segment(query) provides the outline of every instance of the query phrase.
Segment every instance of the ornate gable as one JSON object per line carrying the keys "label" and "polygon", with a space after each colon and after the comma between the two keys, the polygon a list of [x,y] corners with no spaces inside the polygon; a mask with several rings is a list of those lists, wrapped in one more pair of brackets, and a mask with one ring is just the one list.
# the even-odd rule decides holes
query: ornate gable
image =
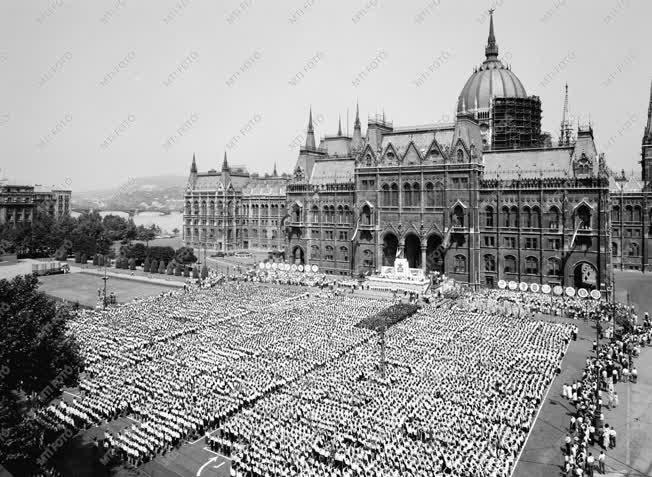
{"label": "ornate gable", "polygon": [[404,155],[402,161],[404,165],[418,164],[422,162],[422,158],[416,148],[414,142],[410,142]]}

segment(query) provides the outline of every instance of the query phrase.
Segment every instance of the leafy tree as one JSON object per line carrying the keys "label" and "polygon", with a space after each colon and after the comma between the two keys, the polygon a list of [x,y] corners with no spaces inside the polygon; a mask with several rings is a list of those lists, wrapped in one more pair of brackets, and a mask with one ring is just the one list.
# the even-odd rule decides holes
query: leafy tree
{"label": "leafy tree", "polygon": [[199,278],[199,274],[198,269],[197,267],[193,267],[192,272],[192,277],[196,279]]}
{"label": "leafy tree", "polygon": [[180,230],[176,227],[172,229],[172,232],[175,236],[179,234]]}
{"label": "leafy tree", "polygon": [[150,261],[149,257],[146,257],[144,261],[143,267],[143,271],[147,273],[150,269]]}
{"label": "leafy tree", "polygon": [[178,263],[177,262],[175,269],[175,276],[181,276],[183,271],[183,267],[182,264]]}
{"label": "leafy tree", "polygon": [[97,266],[99,263],[99,258],[98,254],[94,254],[93,257],[93,262],[92,260],[93,265]]}
{"label": "leafy tree", "polygon": [[170,261],[167,266],[166,273],[169,275],[173,275],[175,269],[175,265],[174,261]]}
{"label": "leafy tree", "polygon": [[195,256],[192,248],[188,247],[180,247],[175,253],[175,260],[181,263],[185,264],[189,264],[197,262],[197,257]]}
{"label": "leafy tree", "polygon": [[136,268],[136,261],[133,257],[128,259],[129,269],[131,270],[135,270]]}
{"label": "leafy tree", "polygon": [[87,255],[84,253],[81,254],[80,263],[85,264],[86,264],[88,259],[87,260]]}
{"label": "leafy tree", "polygon": [[152,273],[157,273],[158,269],[158,261],[155,259],[154,258],[150,264],[150,267],[149,272]]}
{"label": "leafy tree", "polygon": [[189,277],[190,275],[190,270],[188,266],[184,266],[183,276],[185,277]]}
{"label": "leafy tree", "polygon": [[173,248],[168,246],[162,247],[164,246],[153,246],[148,249],[148,256],[152,259],[163,260],[167,262],[175,258],[175,253]]}
{"label": "leafy tree", "polygon": [[110,214],[103,217],[102,222],[103,227],[105,236],[112,241],[118,241],[123,239],[126,237],[127,231],[129,225],[128,220],[124,218],[117,215]]}
{"label": "leafy tree", "polygon": [[165,262],[162,259],[159,263],[158,272],[160,274],[165,274],[166,270]]}
{"label": "leafy tree", "polygon": [[44,435],[34,419],[34,412],[47,404],[61,393],[62,387],[76,385],[83,364],[76,339],[66,330],[70,315],[69,310],[38,290],[38,277],[31,275],[17,277],[10,281],[0,279],[0,295],[2,302],[0,309],[0,322],[3,328],[0,338],[0,363],[2,363],[3,377],[0,381],[0,428],[4,431],[0,443],[0,461],[8,470],[16,475],[30,475],[38,472],[36,461],[40,452],[40,438]]}
{"label": "leafy tree", "polygon": [[146,227],[142,225],[139,225],[136,230],[136,236],[138,240],[145,241],[148,248],[149,246],[149,241],[153,240],[160,232],[160,228],[154,224],[150,225],[152,226]]}
{"label": "leafy tree", "polygon": [[75,263],[81,263],[81,252],[77,251],[76,253],[75,251]]}

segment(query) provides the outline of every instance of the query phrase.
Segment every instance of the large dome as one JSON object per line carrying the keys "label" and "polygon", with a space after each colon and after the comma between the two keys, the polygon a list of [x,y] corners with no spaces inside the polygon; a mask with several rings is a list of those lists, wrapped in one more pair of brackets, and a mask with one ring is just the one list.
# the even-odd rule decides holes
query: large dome
{"label": "large dome", "polygon": [[473,113],[476,118],[485,116],[477,113],[488,112],[492,97],[514,97],[523,98],[527,97],[525,89],[518,77],[498,59],[498,47],[495,40],[493,22],[493,16],[491,16],[489,38],[485,52],[487,58],[470,77],[459,95],[457,109],[458,113]]}

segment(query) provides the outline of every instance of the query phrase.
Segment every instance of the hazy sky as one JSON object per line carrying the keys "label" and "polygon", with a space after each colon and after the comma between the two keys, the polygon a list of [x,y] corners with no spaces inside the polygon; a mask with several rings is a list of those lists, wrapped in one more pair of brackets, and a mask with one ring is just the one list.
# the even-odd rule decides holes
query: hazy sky
{"label": "hazy sky", "polygon": [[615,169],[637,170],[652,78],[649,21],[652,16],[652,2],[645,0],[493,0],[489,1],[415,0],[3,0],[0,5],[0,169],[14,182],[37,183],[80,190],[118,185],[137,175],[187,174],[194,151],[200,171],[220,167],[225,149],[232,164],[246,165],[251,171],[270,172],[277,161],[279,172],[292,170],[312,104],[318,136],[336,133],[339,114],[346,130],[348,107],[350,128],[358,98],[365,132],[367,115],[384,111],[397,127],[451,120],[460,91],[476,65],[482,63],[488,31],[488,8],[495,7],[495,29],[501,57],[509,62],[529,93],[542,97],[544,129],[557,135],[562,110],[564,82],[569,82],[571,112],[585,122],[591,120],[599,149],[606,153],[608,164]]}

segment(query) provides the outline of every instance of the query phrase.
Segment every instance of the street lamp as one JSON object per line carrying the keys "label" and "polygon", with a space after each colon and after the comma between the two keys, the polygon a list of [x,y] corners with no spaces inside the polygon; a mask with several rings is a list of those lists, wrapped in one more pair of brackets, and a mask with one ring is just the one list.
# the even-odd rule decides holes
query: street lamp
{"label": "street lamp", "polygon": [[106,259],[104,262],[104,277],[102,278],[104,282],[103,301],[103,307],[104,311],[106,309],[107,301],[107,282],[108,278],[107,274]]}

